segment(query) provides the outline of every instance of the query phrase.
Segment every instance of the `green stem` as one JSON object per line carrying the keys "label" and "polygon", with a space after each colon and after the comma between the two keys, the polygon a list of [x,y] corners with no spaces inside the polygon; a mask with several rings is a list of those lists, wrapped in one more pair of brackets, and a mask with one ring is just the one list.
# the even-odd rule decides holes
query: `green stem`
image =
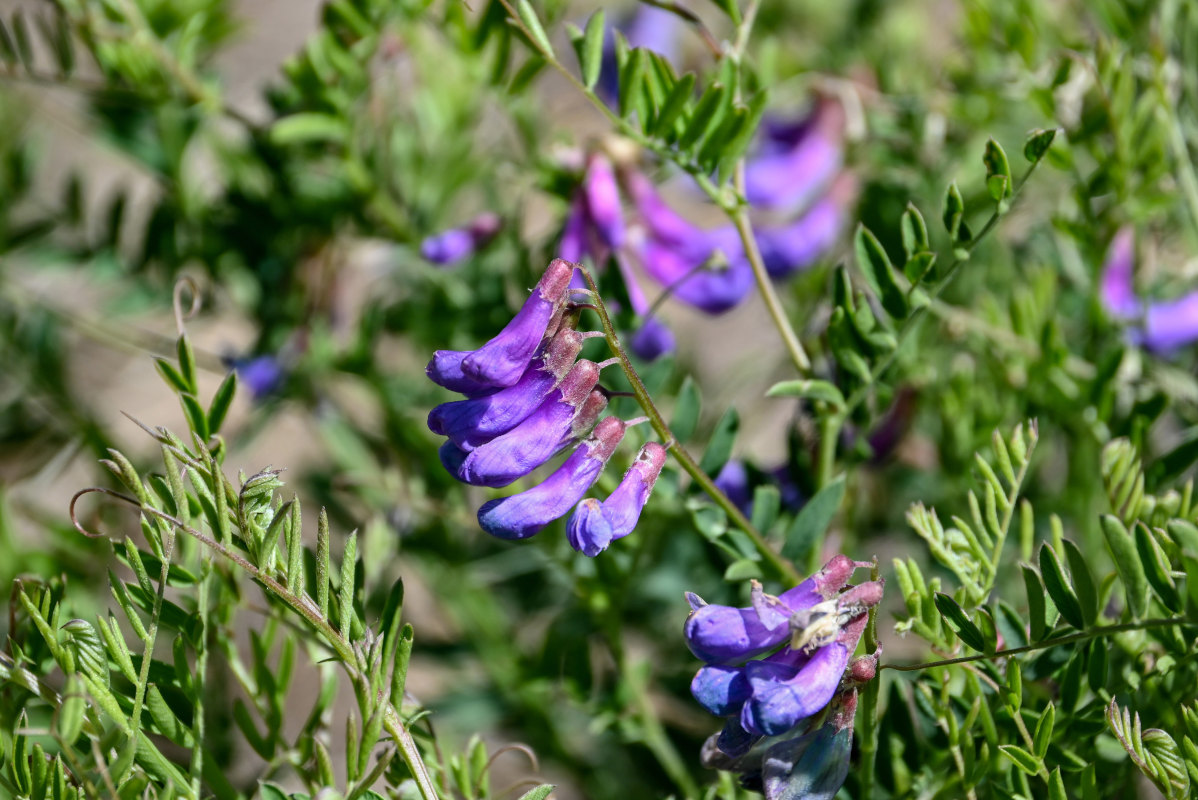
{"label": "green stem", "polygon": [[[879,709],[879,702],[881,675],[877,674],[873,679],[866,682],[860,691],[861,705],[861,731],[859,739],[859,745],[861,756],[861,785],[860,800],[872,800],[874,789],[876,756],[878,747]],[[872,655],[877,654],[880,650],[877,635],[876,618],[877,610],[876,606],[869,609],[867,623],[863,638],[866,653]],[[880,572],[875,559],[875,563],[871,571],[871,580],[879,580]]]}
{"label": "green stem", "polygon": [[587,269],[577,266],[592,293],[595,311],[599,317],[606,341],[613,354],[618,358],[638,402],[652,426],[679,464],[728,516],[740,528],[749,536],[763,557],[774,569],[781,578],[796,584],[803,579],[793,565],[773,550],[763,536],[740,510],[714,483],[673,435],[649,394],[621,344],[593,278]]}
{"label": "green stem", "polygon": [[978,661],[998,659],[1057,646],[1125,632],[1172,626],[1191,627],[1198,627],[1198,621],[1193,621],[1183,617],[1157,618],[1116,625],[1101,626],[1084,631],[1016,648],[937,661],[907,665],[887,664],[879,664],[879,670],[889,669],[899,671],[917,671]]}

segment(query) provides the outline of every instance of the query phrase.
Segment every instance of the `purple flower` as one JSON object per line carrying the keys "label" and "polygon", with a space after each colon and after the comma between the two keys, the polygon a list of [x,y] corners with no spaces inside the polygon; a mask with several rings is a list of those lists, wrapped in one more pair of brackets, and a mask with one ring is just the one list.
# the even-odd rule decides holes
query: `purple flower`
{"label": "purple flower", "polygon": [[610,160],[595,152],[588,160],[587,170],[582,186],[582,190],[590,220],[605,246],[613,249],[621,247],[624,240],[624,221],[619,190]]}
{"label": "purple flower", "polygon": [[759,584],[754,581],[751,607],[743,608],[705,604],[698,596],[688,595],[693,610],[683,627],[688,646],[695,655],[708,663],[725,664],[743,661],[780,645],[792,635],[787,623],[797,613],[822,603],[840,592],[855,569],[862,564],[837,554],[822,569],[795,587],[777,597],[766,595]]}
{"label": "purple flower", "polygon": [[840,170],[843,162],[844,109],[834,99],[820,99],[810,116],[796,123],[767,121],[763,126],[767,138],[756,155],[746,164],[746,200],[755,207],[789,210],[805,207],[822,192]]}
{"label": "purple flower", "polygon": [[464,394],[468,397],[479,397],[494,393],[501,387],[474,378],[465,374],[462,369],[462,362],[474,351],[437,350],[426,367],[426,375],[435,383],[447,389]]}
{"label": "purple flower", "polygon": [[752,501],[749,485],[749,477],[745,462],[735,459],[729,459],[722,468],[714,480],[715,485],[744,513],[750,513]]}
{"label": "purple flower", "polygon": [[560,317],[566,303],[566,290],[573,276],[574,264],[556,258],[549,266],[530,296],[520,310],[498,335],[480,348],[467,355],[461,360],[460,369],[464,375],[481,383],[501,387],[510,386],[518,381],[554,320]]}
{"label": "purple flower", "polygon": [[441,404],[433,409],[428,418],[428,427],[432,432],[447,436],[464,451],[469,451],[512,429],[535,411],[547,394],[561,382],[580,352],[583,340],[581,334],[571,328],[559,331],[539,358],[534,358],[519,381],[512,386],[483,397]]}
{"label": "purple flower", "polygon": [[1103,304],[1113,318],[1134,324],[1130,336],[1132,341],[1154,352],[1165,353],[1198,341],[1198,292],[1192,292],[1174,300],[1145,302],[1136,295],[1133,283],[1134,261],[1134,233],[1130,227],[1124,227],[1116,234],[1109,248],[1101,279],[1100,296]]}
{"label": "purple flower", "polygon": [[1140,315],[1141,303],[1134,290],[1135,242],[1134,229],[1130,226],[1124,226],[1117,232],[1108,249],[1101,279],[1100,294],[1103,303],[1107,310],[1114,318],[1125,321],[1134,319]]}
{"label": "purple flower", "polygon": [[816,649],[808,658],[796,659],[795,663],[778,663],[768,660],[751,662],[744,667],[750,694],[741,709],[740,724],[749,732],[766,736],[780,735],[825,707],[834,695],[865,626],[867,617],[861,614],[839,628],[835,640]]}
{"label": "purple flower", "polygon": [[522,493],[505,498],[489,501],[480,508],[478,515],[480,526],[491,535],[506,539],[523,539],[534,535],[550,522],[561,517],[580,500],[597,478],[624,435],[625,424],[616,417],[607,417],[600,422],[589,437],[581,443],[559,468],[542,483]]}
{"label": "purple flower", "polygon": [[1168,301],[1149,304],[1145,313],[1141,340],[1145,347],[1156,352],[1167,352],[1198,341],[1198,292],[1194,292],[1172,301]]}
{"label": "purple flower", "polygon": [[727,225],[712,229],[700,229],[682,218],[666,205],[647,178],[638,173],[628,175],[628,186],[645,228],[641,240],[634,248],[638,259],[650,276],[682,301],[713,314],[725,312],[740,303],[752,288],[754,280],[735,227]]}
{"label": "purple flower", "polygon": [[232,365],[242,383],[247,387],[253,399],[259,401],[276,392],[284,383],[286,376],[285,371],[276,357],[271,355],[261,355],[250,358],[233,360]]}
{"label": "purple flower", "polygon": [[464,227],[450,229],[424,239],[421,244],[421,254],[427,260],[438,265],[451,265],[468,257],[491,241],[500,230],[502,222],[498,215],[488,212],[477,217]]}
{"label": "purple flower", "polygon": [[649,442],[642,447],[635,460],[616,489],[602,504],[590,497],[582,502],[567,523],[568,540],[574,548],[590,558],[605,550],[610,543],[631,533],[664,465],[667,453],[663,446],[655,442]]}
{"label": "purple flower", "polygon": [[583,360],[576,363],[560,384],[525,419],[505,433],[479,445],[463,457],[457,451],[467,451],[449,443],[441,449],[443,465],[460,480],[471,485],[495,487],[505,486],[528,474],[551,458],[572,435],[572,424],[598,381],[600,371],[593,362]]}
{"label": "purple flower", "polygon": [[856,708],[857,695],[854,689],[841,696],[827,722],[816,730],[798,738],[781,742],[772,746],[765,752],[762,765],[763,788],[766,800],[833,800],[847,777],[851,752],[853,716]]}
{"label": "purple flower", "polygon": [[[590,250],[588,242],[588,234],[589,218],[585,199],[580,193],[571,204],[558,248],[559,257],[564,260],[577,263],[582,261],[584,257]],[[584,283],[575,288],[586,288]],[[576,286],[574,282],[570,286]]]}
{"label": "purple flower", "polygon": [[795,221],[781,226],[759,226],[755,233],[766,269],[774,279],[783,279],[817,262],[838,240],[846,218],[846,208],[857,190],[854,179],[847,175],[837,181],[829,192]]}

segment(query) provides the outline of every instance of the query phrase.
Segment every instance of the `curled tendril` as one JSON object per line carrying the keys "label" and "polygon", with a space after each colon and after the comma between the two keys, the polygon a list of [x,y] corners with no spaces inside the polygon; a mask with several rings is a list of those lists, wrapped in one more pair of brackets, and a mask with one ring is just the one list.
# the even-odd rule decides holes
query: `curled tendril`
{"label": "curled tendril", "polygon": [[86,537],[92,539],[105,538],[103,533],[90,531],[80,522],[76,511],[76,505],[79,499],[85,495],[92,493],[98,493],[113,497],[133,506],[144,509],[138,499],[103,487],[90,487],[77,492],[71,499],[69,505],[69,515],[72,523],[76,530]]}
{"label": "curled tendril", "polygon": [[535,753],[530,746],[520,743],[514,743],[504,746],[493,753],[484,766],[482,772],[484,774],[490,770],[499,757],[510,752],[519,752],[525,755],[528,759],[534,773],[539,773],[539,763]]}
{"label": "curled tendril", "polygon": [[[201,297],[198,285],[195,280],[187,276],[183,276],[176,281],[173,291],[172,303],[177,331],[181,337],[185,331],[185,322],[193,317],[199,310],[201,306]],[[183,299],[185,291],[190,294],[190,305],[185,312],[183,306]]]}

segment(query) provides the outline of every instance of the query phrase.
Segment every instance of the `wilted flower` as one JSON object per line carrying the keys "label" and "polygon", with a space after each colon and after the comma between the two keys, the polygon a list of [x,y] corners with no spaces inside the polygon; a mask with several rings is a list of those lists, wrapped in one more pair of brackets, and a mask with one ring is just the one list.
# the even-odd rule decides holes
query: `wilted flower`
{"label": "wilted flower", "polygon": [[762,778],[764,794],[768,800],[833,800],[848,775],[852,741],[853,721],[857,704],[857,689],[850,689],[837,697],[831,707],[827,721],[819,728],[798,738],[777,743],[765,751],[762,766]]}
{"label": "wilted flower", "polygon": [[488,212],[478,216],[464,227],[450,229],[426,238],[421,242],[421,254],[427,260],[438,265],[451,265],[468,257],[491,241],[498,233],[502,226],[502,219],[496,214]]}

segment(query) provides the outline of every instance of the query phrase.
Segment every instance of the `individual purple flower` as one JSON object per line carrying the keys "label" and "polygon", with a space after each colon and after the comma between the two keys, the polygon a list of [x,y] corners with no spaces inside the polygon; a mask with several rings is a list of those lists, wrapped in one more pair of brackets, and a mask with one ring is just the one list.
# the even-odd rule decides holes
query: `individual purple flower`
{"label": "individual purple flower", "polygon": [[259,401],[276,392],[281,388],[286,378],[286,372],[277,358],[272,355],[260,355],[249,358],[232,360],[232,365],[240,380],[248,389],[254,401]]}
{"label": "individual purple flower", "polygon": [[860,614],[846,623],[837,623],[836,639],[817,648],[809,657],[793,664],[773,663],[768,660],[750,662],[745,667],[745,677],[749,687],[749,696],[741,709],[740,722],[742,727],[749,732],[765,736],[781,735],[825,707],[833,697],[866,624],[867,615]]}
{"label": "individual purple flower", "polygon": [[644,226],[640,240],[632,248],[646,272],[678,299],[709,313],[718,314],[729,310],[741,302],[753,287],[754,279],[735,228],[730,225],[702,230],[681,217],[665,203],[647,178],[639,173],[629,173],[627,184]]}
{"label": "individual purple flower", "polygon": [[856,192],[855,178],[846,174],[837,180],[826,194],[795,221],[783,225],[759,226],[755,233],[764,264],[772,278],[783,279],[814,264],[830,250],[839,238],[846,221],[846,211]]}
{"label": "individual purple flower", "polygon": [[506,539],[523,539],[534,535],[550,522],[561,517],[580,500],[597,478],[624,435],[625,427],[623,421],[615,417],[607,417],[598,423],[590,436],[580,444],[561,466],[539,485],[519,494],[486,502],[478,512],[479,525],[491,535]]}
{"label": "individual purple flower", "polygon": [[1145,311],[1141,341],[1147,349],[1157,352],[1168,352],[1192,343],[1198,340],[1198,292],[1194,292],[1175,300],[1150,303]]}
{"label": "individual purple flower", "polygon": [[570,545],[588,557],[594,557],[607,548],[611,542],[631,533],[665,463],[667,450],[657,442],[649,442],[643,446],[615,491],[602,504],[591,498],[582,501],[567,523],[567,532]]}
{"label": "individual purple flower", "polygon": [[488,212],[478,216],[464,227],[450,229],[426,238],[421,242],[421,254],[426,260],[439,265],[452,265],[468,257],[491,241],[498,233],[502,225],[502,219],[496,214]]}
{"label": "individual purple flower", "polygon": [[548,394],[562,381],[581,351],[584,336],[575,330],[569,328],[558,331],[542,355],[533,359],[518,382],[512,386],[483,397],[445,403],[434,408],[428,416],[428,427],[432,432],[446,436],[464,451],[469,451],[512,429],[534,412]]}
{"label": "individual purple flower", "polygon": [[[503,387],[510,386],[518,381],[555,320],[560,319],[566,303],[566,290],[573,276],[574,264],[556,258],[549,266],[526,302],[500,333],[483,346],[461,358],[459,370],[461,374],[482,384]],[[430,361],[429,374],[435,381],[444,385],[432,372],[433,365]]]}
{"label": "individual purple flower", "polygon": [[1192,292],[1174,300],[1145,302],[1136,295],[1133,283],[1134,261],[1134,233],[1130,227],[1123,227],[1115,236],[1108,250],[1100,285],[1100,296],[1105,307],[1114,318],[1132,324],[1130,335],[1132,341],[1154,352],[1165,353],[1198,341],[1198,292]]}
{"label": "individual purple flower", "polygon": [[467,375],[462,370],[463,360],[474,351],[437,350],[426,367],[426,375],[435,383],[445,388],[465,395],[472,398],[485,396],[497,392],[500,387]]}
{"label": "individual purple flower", "polygon": [[1108,249],[1101,278],[1100,295],[1103,303],[1107,310],[1114,318],[1125,321],[1136,319],[1141,313],[1141,302],[1135,293],[1134,284],[1135,246],[1134,228],[1129,225],[1121,228],[1112,240]]}
{"label": "individual purple flower", "polygon": [[846,778],[849,770],[854,716],[857,704],[857,691],[850,689],[838,697],[832,705],[827,721],[819,728],[800,737],[780,742],[766,750],[762,764],[763,792],[767,800],[833,800]]}
{"label": "individual purple flower", "polygon": [[471,485],[495,487],[505,486],[526,475],[550,459],[570,436],[574,420],[599,380],[599,368],[592,362],[583,360],[576,363],[558,386],[521,422],[506,432],[477,446],[463,457],[456,451],[467,452],[449,442],[441,450],[443,465],[460,480]]}
{"label": "individual purple flower", "polygon": [[740,662],[779,646],[791,636],[787,623],[797,613],[822,603],[840,592],[855,569],[865,564],[852,561],[843,555],[837,555],[828,561],[821,570],[778,597],[766,595],[758,582],[753,582],[752,605],[746,608],[707,604],[693,594],[687,596],[693,610],[685,622],[684,631],[688,646],[695,655],[708,663],[725,664]]}
{"label": "individual purple flower", "polygon": [[615,249],[622,246],[625,234],[624,221],[619,189],[611,163],[606,157],[599,153],[594,153],[588,158],[586,174],[583,181],[582,190],[589,218],[604,245],[608,248]]}
{"label": "individual purple flower", "polygon": [[830,98],[820,98],[810,116],[797,122],[766,121],[763,127],[765,138],[757,153],[748,159],[745,172],[746,200],[755,207],[792,211],[808,206],[831,182],[843,166],[843,141],[846,115],[839,102]]}

